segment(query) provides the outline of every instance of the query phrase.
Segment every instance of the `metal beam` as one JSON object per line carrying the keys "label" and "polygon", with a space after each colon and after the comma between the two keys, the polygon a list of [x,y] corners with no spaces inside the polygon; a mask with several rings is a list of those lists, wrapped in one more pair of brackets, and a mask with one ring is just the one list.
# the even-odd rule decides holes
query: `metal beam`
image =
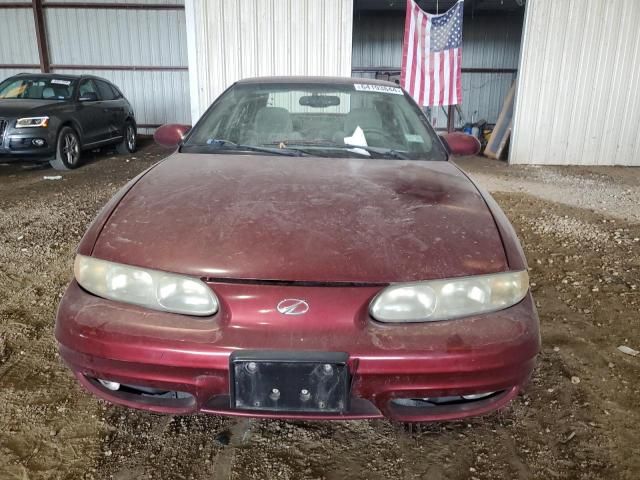
{"label": "metal beam", "polygon": [[[129,10],[184,10],[184,5],[176,4],[162,4],[130,3],[121,3],[111,2],[105,3],[83,2],[46,2],[41,2],[42,8],[63,9],[103,9],[114,10],[118,9]],[[21,2],[6,2],[0,3],[0,10],[5,9],[23,9],[32,8],[32,2],[27,1]]]}
{"label": "metal beam", "polygon": [[[49,64],[49,71],[62,70],[80,70],[121,71],[188,71],[188,66],[165,66],[133,65],[81,65]],[[40,69],[42,65],[38,64],[0,64],[0,69]]]}
{"label": "metal beam", "polygon": [[184,10],[184,5],[172,4],[155,4],[133,3],[117,3],[113,2],[105,3],[81,2],[48,2],[43,3],[44,8],[80,9],[108,9],[149,10]]}
{"label": "metal beam", "polygon": [[518,70],[515,68],[479,68],[467,67],[469,68],[462,67],[462,73],[488,73],[495,74],[493,73],[502,74],[515,74]]}
{"label": "metal beam", "polygon": [[188,71],[188,66],[160,66],[138,65],[88,65],[66,64],[54,64],[50,66],[51,70],[86,70],[117,71]]}
{"label": "metal beam", "polygon": [[44,17],[42,7],[42,0],[32,0],[32,5],[34,17],[40,65],[41,72],[46,73],[50,71],[50,66],[48,46],[45,23],[44,22]]}
{"label": "metal beam", "polygon": [[22,8],[26,9],[28,8],[32,8],[32,3],[30,2],[7,2],[5,3],[0,3],[0,10],[5,9],[18,9]]}
{"label": "metal beam", "polygon": [[0,69],[38,69],[40,68],[40,64],[0,64]]}
{"label": "metal beam", "polygon": [[[351,72],[360,73],[401,73],[401,67],[373,66],[365,66],[363,67],[353,67]],[[487,73],[506,74],[508,73],[513,74],[517,73],[517,69],[513,68],[486,68],[464,67],[461,69],[463,73]]]}
{"label": "metal beam", "polygon": [[455,115],[455,108],[452,104],[448,106],[447,119],[447,132],[450,133],[454,131],[455,129],[455,121],[454,123]]}

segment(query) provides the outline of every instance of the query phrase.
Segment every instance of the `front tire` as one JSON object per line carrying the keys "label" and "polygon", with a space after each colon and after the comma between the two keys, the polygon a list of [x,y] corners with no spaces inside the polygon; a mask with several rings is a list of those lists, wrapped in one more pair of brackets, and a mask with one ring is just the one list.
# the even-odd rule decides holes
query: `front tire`
{"label": "front tire", "polygon": [[69,127],[63,127],[59,133],[56,144],[56,150],[55,157],[49,162],[52,167],[57,170],[68,170],[77,168],[80,164],[81,158],[81,149],[79,137],[73,128]]}
{"label": "front tire", "polygon": [[137,147],[137,133],[135,125],[131,122],[127,122],[124,127],[123,132],[123,140],[117,144],[116,149],[119,154],[124,155],[130,154],[135,152]]}

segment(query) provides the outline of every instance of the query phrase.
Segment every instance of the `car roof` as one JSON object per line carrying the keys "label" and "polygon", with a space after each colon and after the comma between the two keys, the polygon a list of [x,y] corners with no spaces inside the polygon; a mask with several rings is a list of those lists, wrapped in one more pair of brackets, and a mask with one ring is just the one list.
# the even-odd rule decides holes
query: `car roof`
{"label": "car roof", "polygon": [[86,78],[94,79],[108,82],[109,83],[113,83],[107,79],[93,75],[83,75],[85,74],[78,75],[68,74],[46,73],[37,73],[21,72],[13,76],[15,77],[26,76],[30,77],[43,78],[59,78],[72,80],[76,80]]}
{"label": "car roof", "polygon": [[38,73],[22,72],[15,75],[16,77],[19,76],[37,77],[44,78],[59,78],[74,79],[78,79],[83,76],[77,75],[64,74],[48,73]]}
{"label": "car roof", "polygon": [[306,76],[266,76],[264,77],[256,77],[239,80],[237,84],[284,84],[307,83],[331,85],[344,85],[365,84],[389,86],[398,87],[399,85],[393,82],[382,80],[365,78],[345,77]]}

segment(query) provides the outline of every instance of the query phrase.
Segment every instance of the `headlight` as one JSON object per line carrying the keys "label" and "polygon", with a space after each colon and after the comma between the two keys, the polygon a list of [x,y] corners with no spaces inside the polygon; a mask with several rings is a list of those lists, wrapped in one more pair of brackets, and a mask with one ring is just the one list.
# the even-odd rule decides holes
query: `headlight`
{"label": "headlight", "polygon": [[375,297],[370,306],[370,313],[373,318],[381,322],[396,323],[440,321],[500,310],[511,306],[521,301],[529,290],[528,273],[525,271],[519,271],[486,275],[392,285],[386,288]]}
{"label": "headlight", "polygon": [[77,254],[74,265],[74,274],[77,281],[83,288],[96,295],[104,298],[142,306],[152,309],[176,313],[200,316],[212,315],[218,311],[218,300],[212,290],[203,282],[196,278],[115,263]]}
{"label": "headlight", "polygon": [[16,128],[25,128],[34,127],[45,128],[48,126],[49,120],[49,116],[44,116],[42,117],[31,117],[19,118],[16,122]]}

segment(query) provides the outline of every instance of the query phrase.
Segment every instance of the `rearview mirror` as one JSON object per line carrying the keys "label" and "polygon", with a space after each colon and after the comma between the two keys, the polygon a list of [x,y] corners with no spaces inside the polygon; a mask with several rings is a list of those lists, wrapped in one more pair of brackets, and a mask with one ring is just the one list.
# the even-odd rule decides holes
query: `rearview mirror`
{"label": "rearview mirror", "polygon": [[94,92],[86,92],[80,96],[79,101],[82,102],[97,101],[98,97],[96,93]]}
{"label": "rearview mirror", "polygon": [[476,155],[480,152],[481,146],[480,141],[474,136],[458,132],[452,132],[445,134],[441,134],[440,137],[448,151],[452,155]]}
{"label": "rearview mirror", "polygon": [[336,106],[340,105],[340,98],[337,96],[323,95],[319,95],[316,94],[308,96],[302,96],[299,101],[300,106],[306,106],[314,108],[325,108],[331,106]]}
{"label": "rearview mirror", "polygon": [[190,125],[178,124],[165,124],[156,130],[153,136],[156,143],[164,147],[173,149],[178,147],[181,144],[184,137],[192,127]]}

